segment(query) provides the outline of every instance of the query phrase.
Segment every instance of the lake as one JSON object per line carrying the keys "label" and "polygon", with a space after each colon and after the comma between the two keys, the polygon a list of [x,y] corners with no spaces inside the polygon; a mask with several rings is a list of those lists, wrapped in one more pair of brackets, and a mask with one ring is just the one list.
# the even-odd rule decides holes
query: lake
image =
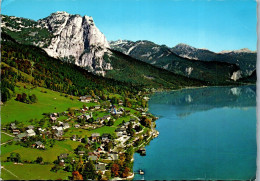
{"label": "lake", "polygon": [[176,91],[157,93],[152,96],[149,102],[149,111],[154,115],[159,116],[156,129],[160,132],[159,136],[150,142],[146,148],[147,156],[141,156],[136,152],[134,156],[134,171],[141,169],[145,172],[144,176],[136,174],[134,179],[137,180],[143,179],[148,180],[192,180],[210,179],[227,180],[240,180],[251,179],[255,177],[256,169],[256,155],[257,151],[256,138],[256,86],[245,86],[241,87],[214,87],[191,89],[185,89]]}

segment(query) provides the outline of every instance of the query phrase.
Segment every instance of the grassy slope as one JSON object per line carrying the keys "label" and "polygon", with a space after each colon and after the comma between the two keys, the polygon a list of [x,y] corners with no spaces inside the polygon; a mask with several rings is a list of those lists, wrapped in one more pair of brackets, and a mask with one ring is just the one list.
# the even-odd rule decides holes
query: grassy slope
{"label": "grassy slope", "polygon": [[4,143],[8,141],[13,139],[14,138],[3,133],[1,133],[1,143]]}
{"label": "grassy slope", "polygon": [[17,176],[17,177],[14,176],[7,171],[3,169],[1,169],[1,178],[5,180],[47,180],[68,179],[68,176],[71,176],[71,174],[67,172],[57,172],[59,173],[52,172],[50,171],[53,166],[54,165],[48,165],[30,164],[16,165],[12,163],[2,163],[2,166]]}
{"label": "grassy slope", "polygon": [[19,153],[21,155],[21,159],[23,160],[34,161],[39,156],[43,157],[43,161],[49,162],[51,163],[58,158],[56,157],[58,156],[62,153],[68,153],[73,156],[74,155],[74,151],[73,150],[81,143],[77,142],[74,142],[70,140],[65,140],[67,141],[57,141],[53,147],[46,150],[41,150],[33,148],[27,148],[17,145],[14,144],[10,145],[5,145],[1,147],[1,157],[2,161],[5,161],[9,156],[11,152]]}
{"label": "grassy slope", "polygon": [[[1,119],[2,123],[9,123],[14,121],[15,120],[21,121],[25,123],[31,119],[35,118],[40,119],[43,117],[42,113],[55,112],[61,112],[66,110],[70,107],[83,107],[81,106],[85,103],[79,102],[75,96],[73,101],[68,97],[60,96],[59,92],[52,91],[48,89],[38,87],[34,89],[28,90],[30,89],[25,89],[22,85],[20,88],[16,87],[16,93],[20,93],[24,92],[27,94],[35,94],[38,99],[38,102],[33,104],[28,104],[19,102],[15,100],[15,97],[5,103],[2,107],[1,115]],[[40,91],[47,91],[47,93],[44,93]]]}

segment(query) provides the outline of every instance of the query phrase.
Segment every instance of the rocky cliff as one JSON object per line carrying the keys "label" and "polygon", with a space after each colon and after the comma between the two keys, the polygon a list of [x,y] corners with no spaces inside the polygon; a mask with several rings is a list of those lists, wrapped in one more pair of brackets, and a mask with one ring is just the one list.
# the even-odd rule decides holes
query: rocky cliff
{"label": "rocky cliff", "polygon": [[104,61],[103,57],[104,53],[108,51],[109,45],[103,33],[96,27],[92,17],[87,16],[73,15],[63,12],[56,12],[45,18],[36,21],[28,19],[9,16],[2,16],[3,23],[1,25],[3,31],[10,35],[21,43],[26,44],[30,44],[38,46],[44,49],[50,56],[61,59],[61,60],[70,62],[85,68],[91,72],[105,76],[105,70],[112,70],[111,64]]}
{"label": "rocky cliff", "polygon": [[54,35],[48,47],[43,49],[51,56],[73,63],[79,66],[84,67],[90,71],[104,76],[106,69],[112,69],[111,64],[104,62],[103,58],[104,54],[109,46],[108,42],[105,37],[95,25],[92,17],[86,16],[81,17],[80,15],[71,15],[65,12],[56,12],[45,18],[38,21],[41,26],[47,28]]}

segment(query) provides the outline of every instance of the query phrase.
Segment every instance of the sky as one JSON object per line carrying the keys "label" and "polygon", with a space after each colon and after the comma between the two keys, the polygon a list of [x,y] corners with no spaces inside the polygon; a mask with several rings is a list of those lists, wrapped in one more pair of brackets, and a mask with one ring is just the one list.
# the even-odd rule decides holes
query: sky
{"label": "sky", "polygon": [[199,48],[205,48],[217,52],[224,50],[233,50],[245,48],[255,51],[257,42],[256,25],[257,20],[256,13],[256,0],[2,0],[1,14],[9,15],[37,20],[48,16],[52,13],[58,11],[65,11],[71,14],[76,14],[92,16],[96,25],[108,40],[118,40],[118,39],[135,41],[140,40],[149,40],[161,45],[163,44],[172,47],[180,43],[184,43]]}

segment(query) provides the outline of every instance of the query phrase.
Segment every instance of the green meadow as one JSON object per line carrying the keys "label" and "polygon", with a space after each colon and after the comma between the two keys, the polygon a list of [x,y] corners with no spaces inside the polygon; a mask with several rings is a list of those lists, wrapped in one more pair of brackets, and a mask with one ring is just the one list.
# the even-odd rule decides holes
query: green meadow
{"label": "green meadow", "polygon": [[11,152],[19,153],[21,155],[21,159],[23,160],[32,161],[36,160],[37,157],[40,156],[42,157],[44,162],[49,162],[51,163],[57,159],[57,155],[58,156],[62,153],[68,153],[72,156],[77,156],[75,155],[74,154],[74,149],[77,148],[78,145],[82,143],[78,142],[75,142],[70,140],[67,140],[63,141],[56,141],[54,146],[52,147],[54,148],[49,148],[46,150],[41,150],[34,148],[27,148],[17,145],[14,144],[10,145],[3,145],[1,148],[1,157],[2,161],[4,161],[9,157]]}
{"label": "green meadow", "polygon": [[[4,123],[10,123],[16,120],[19,121],[23,122],[25,125],[31,119],[39,119],[43,118],[43,113],[56,112],[61,112],[66,110],[71,107],[81,108],[82,107],[84,103],[81,102],[77,100],[77,97],[69,96],[71,97],[60,96],[62,95],[58,92],[53,91],[48,89],[38,87],[33,89],[26,89],[21,85],[20,87],[16,87],[16,93],[23,93],[23,92],[29,95],[35,94],[38,100],[38,102],[33,104],[28,104],[16,101],[14,96],[11,100],[10,100],[5,103],[1,108],[1,122]],[[46,91],[48,93],[43,93]]]}
{"label": "green meadow", "polygon": [[30,164],[22,164],[24,165],[3,162],[3,163],[0,164],[5,168],[1,168],[1,178],[4,180],[54,180],[61,179],[68,180],[68,176],[71,176],[71,173],[65,172],[57,172],[57,173],[50,171],[51,169],[54,165],[50,165]]}
{"label": "green meadow", "polygon": [[4,143],[13,139],[14,138],[3,133],[1,133],[1,143]]}

